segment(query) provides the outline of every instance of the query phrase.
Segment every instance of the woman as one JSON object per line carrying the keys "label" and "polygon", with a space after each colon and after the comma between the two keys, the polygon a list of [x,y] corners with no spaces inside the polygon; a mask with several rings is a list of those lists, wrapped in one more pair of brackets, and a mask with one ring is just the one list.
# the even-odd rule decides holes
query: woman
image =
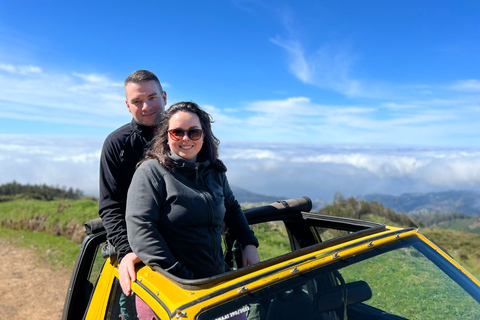
{"label": "woman", "polygon": [[244,266],[259,262],[257,248],[259,243],[250,229],[243,213],[229,186],[225,173],[227,169],[218,156],[219,141],[211,131],[211,116],[193,102],[181,102],[171,106],[164,114],[152,147],[147,151],[145,159],[136,170],[128,192],[126,215],[128,238],[132,249],[142,261],[148,265],[161,268],[179,277],[187,279],[196,279],[213,276],[225,272],[228,268],[223,259],[221,244],[222,223],[225,223],[234,237],[238,238],[244,249],[242,258]]}

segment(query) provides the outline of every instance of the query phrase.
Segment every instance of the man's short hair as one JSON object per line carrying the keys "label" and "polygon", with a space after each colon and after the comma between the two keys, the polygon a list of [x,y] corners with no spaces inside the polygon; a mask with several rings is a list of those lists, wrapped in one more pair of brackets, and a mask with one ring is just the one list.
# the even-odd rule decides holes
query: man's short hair
{"label": "man's short hair", "polygon": [[157,84],[160,90],[160,92],[164,92],[163,91],[161,84],[159,80],[155,74],[147,70],[137,70],[132,73],[125,79],[124,83],[124,87],[126,87],[128,83],[139,83],[151,81],[155,81]]}

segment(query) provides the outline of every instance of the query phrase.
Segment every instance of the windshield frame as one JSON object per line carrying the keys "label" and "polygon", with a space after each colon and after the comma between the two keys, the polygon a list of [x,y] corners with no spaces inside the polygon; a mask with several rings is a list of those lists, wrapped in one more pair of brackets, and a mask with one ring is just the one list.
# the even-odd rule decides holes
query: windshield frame
{"label": "windshield frame", "polygon": [[310,280],[325,274],[337,272],[351,265],[391,251],[410,246],[416,249],[458,285],[480,305],[480,288],[478,284],[460,269],[453,264],[436,249],[418,237],[414,236],[405,238],[379,246],[374,247],[369,250],[343,258],[337,260],[330,263],[321,265],[315,269],[302,273],[296,275],[287,279],[271,284],[230,301],[218,305],[203,311],[195,318],[199,320],[216,319],[220,319],[224,316],[232,313],[232,310],[240,310],[249,304],[271,296],[278,292],[295,286],[299,283],[305,283]]}

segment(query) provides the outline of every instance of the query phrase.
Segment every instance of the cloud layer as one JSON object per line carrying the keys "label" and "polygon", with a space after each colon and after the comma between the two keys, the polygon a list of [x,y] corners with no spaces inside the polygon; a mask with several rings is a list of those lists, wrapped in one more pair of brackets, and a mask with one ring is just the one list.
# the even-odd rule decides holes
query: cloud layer
{"label": "cloud layer", "polygon": [[374,193],[400,194],[410,192],[427,192],[451,189],[478,189],[480,185],[480,170],[476,164],[480,159],[480,150],[463,149],[394,147],[346,145],[285,144],[265,145],[261,144],[252,145],[246,144],[235,147],[230,144],[225,145],[222,154],[231,171],[230,175],[232,183],[256,192],[292,197],[307,195],[315,199],[331,200],[335,192],[340,192],[347,196]]}
{"label": "cloud layer", "polygon": [[[331,201],[335,192],[340,192],[346,196],[374,193],[400,194],[410,192],[431,192],[452,189],[480,189],[480,183],[480,149],[452,148],[430,148],[353,145],[273,143],[257,142],[222,142],[220,155],[227,165],[230,183],[254,192],[288,198],[307,196],[316,199]],[[57,185],[82,189],[87,195],[98,196],[98,169],[101,146],[103,142],[99,139],[78,138],[78,139],[43,136],[39,137],[15,135],[0,135],[0,183],[6,183],[15,180],[20,183]]]}

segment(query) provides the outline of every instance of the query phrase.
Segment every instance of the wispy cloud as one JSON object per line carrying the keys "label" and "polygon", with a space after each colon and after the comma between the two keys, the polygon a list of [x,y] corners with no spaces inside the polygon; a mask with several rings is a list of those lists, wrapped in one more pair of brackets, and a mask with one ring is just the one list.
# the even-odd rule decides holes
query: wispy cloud
{"label": "wispy cloud", "polygon": [[[460,96],[434,94],[422,99],[415,97],[411,99],[357,99],[353,105],[331,105],[316,103],[306,96],[288,97],[284,99],[251,101],[235,109],[228,109],[221,106],[205,105],[205,109],[211,113],[216,121],[214,125],[216,134],[223,140],[282,141],[311,141],[317,143],[364,143],[432,145],[479,145],[480,137],[476,120],[480,107],[480,98],[474,93],[462,92]],[[69,124],[89,126],[101,126],[113,128],[128,121],[130,116],[125,107],[122,83],[102,74],[91,74],[79,72],[53,73],[35,65],[21,66],[0,64],[0,118],[5,119],[15,119],[57,124]],[[440,87],[429,86],[429,90],[440,91]],[[449,86],[454,87],[458,82]]]}
{"label": "wispy cloud", "polygon": [[375,95],[377,92],[367,92],[359,80],[352,78],[351,71],[356,58],[351,52],[348,45],[341,45],[325,44],[316,50],[315,52],[307,53],[300,42],[295,39],[286,39],[279,36],[271,39],[272,42],[285,50],[288,57],[288,66],[293,75],[301,81],[318,87],[337,91],[348,96],[358,96]]}
{"label": "wispy cloud", "polygon": [[[409,145],[428,145],[473,146],[480,141],[480,134],[476,128],[478,125],[476,121],[480,103],[474,100],[456,99],[438,99],[405,101],[401,103],[379,101],[378,103],[370,101],[364,106],[334,105],[324,105],[312,102],[308,97],[292,97],[287,99],[255,101],[246,104],[234,112],[228,112],[212,107],[214,119],[218,120],[214,126],[219,137],[230,140],[277,141],[305,141],[329,143],[352,143]],[[466,139],[459,139],[459,137],[469,137]]]}
{"label": "wispy cloud", "polygon": [[301,44],[295,41],[291,40],[285,40],[277,36],[276,38],[272,38],[271,41],[275,44],[281,47],[286,50],[289,57],[289,68],[292,73],[299,79],[303,82],[308,83],[312,83],[313,73],[313,67],[308,63],[303,50]]}
{"label": "wispy cloud", "polygon": [[25,75],[31,73],[41,73],[42,69],[41,68],[37,66],[27,65],[19,65],[19,66],[8,64],[0,64],[0,70],[6,71],[10,73],[19,74]]}
{"label": "wispy cloud", "polygon": [[480,92],[480,80],[474,79],[471,79],[467,80],[462,80],[455,83],[448,88],[459,91],[470,92]]}
{"label": "wispy cloud", "polygon": [[352,52],[349,40],[324,42],[313,50],[307,50],[300,39],[301,38],[294,11],[289,6],[285,6],[279,9],[279,17],[286,34],[285,36],[277,35],[269,40],[284,50],[287,57],[287,63],[289,71],[297,78],[304,83],[331,90],[337,91],[348,96],[363,96],[367,95],[371,96],[379,93],[373,91],[374,88],[370,88],[368,93],[360,81],[352,77],[352,70],[358,56]]}
{"label": "wispy cloud", "polygon": [[[31,65],[14,65],[0,64],[0,117],[6,119],[26,119],[56,123],[94,125],[92,121],[95,117],[106,116],[101,122],[95,121],[98,125],[110,126],[112,122],[118,123],[118,119],[125,119],[129,117],[124,107],[124,96],[121,82],[113,80],[106,75],[77,73],[63,74],[55,73],[44,70],[40,67]],[[18,112],[18,110],[28,110],[28,112]],[[15,110],[10,107],[16,105]]]}

